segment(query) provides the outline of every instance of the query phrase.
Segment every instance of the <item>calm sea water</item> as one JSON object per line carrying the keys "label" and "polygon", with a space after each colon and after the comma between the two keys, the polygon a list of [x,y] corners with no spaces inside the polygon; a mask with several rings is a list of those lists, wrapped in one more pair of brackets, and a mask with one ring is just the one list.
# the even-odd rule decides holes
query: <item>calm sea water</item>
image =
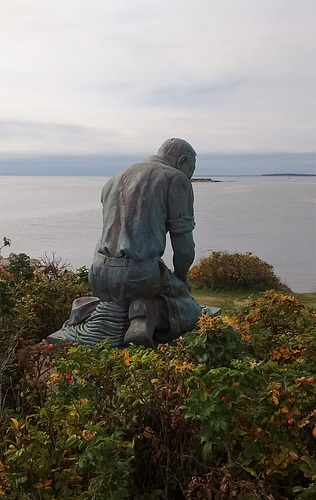
{"label": "calm sea water", "polygon": [[[222,178],[220,183],[194,183],[196,228],[194,234],[196,246],[196,263],[212,251],[225,250],[232,252],[251,252],[273,265],[276,274],[296,292],[316,291],[316,177],[237,177],[233,178]],[[0,243],[4,235],[12,239],[12,246],[1,251],[4,257],[11,252],[23,252],[36,259],[46,254],[51,257],[52,251],[76,269],[84,265],[90,267],[95,245],[100,235],[102,225],[100,196],[101,190],[106,178],[94,177],[22,177],[0,176]],[[172,257],[170,243],[168,243],[164,259],[171,267]]]}

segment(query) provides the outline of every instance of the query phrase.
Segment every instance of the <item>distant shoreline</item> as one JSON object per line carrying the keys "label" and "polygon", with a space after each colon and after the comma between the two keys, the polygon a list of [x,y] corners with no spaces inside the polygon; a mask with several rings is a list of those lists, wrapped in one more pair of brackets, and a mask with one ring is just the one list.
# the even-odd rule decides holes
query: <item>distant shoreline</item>
{"label": "distant shoreline", "polygon": [[294,173],[271,173],[267,174],[261,174],[260,176],[277,176],[294,177],[316,177],[316,174],[295,173]]}
{"label": "distant shoreline", "polygon": [[192,179],[191,177],[191,182],[212,182],[216,183],[219,182],[225,182],[220,180],[215,180],[211,178],[203,177],[199,178],[197,177],[193,177]]}
{"label": "distant shoreline", "polygon": [[[269,173],[265,174],[261,174],[253,175],[249,174],[233,175],[232,176],[228,175],[223,175],[220,177],[316,177],[316,174],[298,173]],[[213,179],[210,177],[193,177],[190,182],[224,182],[223,180]]]}

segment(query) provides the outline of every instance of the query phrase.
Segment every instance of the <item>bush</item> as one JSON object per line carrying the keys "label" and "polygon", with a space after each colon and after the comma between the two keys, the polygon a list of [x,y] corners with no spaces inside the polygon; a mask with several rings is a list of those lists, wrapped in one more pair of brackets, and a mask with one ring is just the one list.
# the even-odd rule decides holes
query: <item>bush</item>
{"label": "bush", "polygon": [[9,264],[7,268],[12,275],[15,280],[23,280],[27,281],[33,277],[35,269],[31,264],[31,260],[30,257],[23,253],[17,254],[19,255],[14,254],[10,254],[9,259]]}
{"label": "bush", "polygon": [[269,289],[275,289],[281,291],[289,292],[291,290],[277,278],[273,270],[273,266],[253,255],[236,253],[232,254],[225,252],[213,252],[209,257],[202,259],[198,265],[190,269],[189,274],[189,279],[195,287],[219,291],[224,290],[247,289],[262,291]]}
{"label": "bush", "polygon": [[78,274],[66,270],[63,263],[59,268],[60,260],[53,255],[53,261],[46,260],[47,266],[35,267],[28,256],[24,254],[13,255],[9,256],[9,263],[5,268],[0,266],[0,328],[7,333],[8,338],[19,332],[26,340],[30,340],[34,343],[40,341],[50,333],[60,328],[64,321],[68,318],[73,300],[77,297],[92,294],[87,283],[82,277],[83,270]]}
{"label": "bush", "polygon": [[[68,317],[73,300],[79,296],[91,294],[88,285],[82,281],[82,277],[68,271],[55,274],[58,268],[54,266],[54,274],[45,268],[38,268],[31,264],[30,258],[26,254],[10,255],[6,267],[0,266],[0,442],[4,421],[8,410],[19,407],[32,411],[45,397],[46,387],[41,378],[47,369],[45,350],[42,346],[32,347],[50,334],[59,329]],[[50,356],[47,361],[49,366],[51,361]],[[26,374],[30,378],[26,384]]]}
{"label": "bush", "polygon": [[[271,291],[255,301],[251,301],[232,317],[201,318],[199,330],[188,334],[176,346],[161,346],[156,352],[142,347],[119,350],[110,348],[108,342],[95,346],[80,346],[68,345],[53,372],[34,370],[30,361],[25,375],[20,411],[10,415],[2,445],[0,475],[6,498],[60,499],[176,499],[263,500],[269,498],[276,500],[316,498],[316,486],[316,316],[293,297]],[[54,367],[53,348],[44,344],[40,348],[48,364]],[[43,380],[42,399],[37,396],[34,388]],[[20,346],[24,358],[34,356],[34,352]],[[33,414],[26,415],[23,405],[26,398]],[[36,399],[38,408],[31,405]]]}

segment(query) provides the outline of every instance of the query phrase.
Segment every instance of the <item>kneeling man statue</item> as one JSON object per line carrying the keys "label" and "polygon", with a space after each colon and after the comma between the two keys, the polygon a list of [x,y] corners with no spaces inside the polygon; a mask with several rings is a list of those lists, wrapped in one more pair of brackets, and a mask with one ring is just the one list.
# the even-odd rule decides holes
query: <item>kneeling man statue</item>
{"label": "kneeling man statue", "polygon": [[[202,310],[190,294],[190,285],[187,279],[187,273],[194,259],[194,244],[192,232],[194,228],[193,192],[190,180],[195,169],[196,153],[190,144],[183,139],[173,138],[164,142],[156,155],[130,167],[111,178],[103,188],[101,198],[103,209],[103,227],[101,237],[96,247],[94,261],[89,272],[89,284],[96,297],[84,297],[74,301],[70,317],[59,331],[47,337],[50,342],[67,339],[84,344],[99,343],[108,337],[113,347],[122,347],[132,343],[154,348],[160,343],[169,342],[195,327]],[[172,246],[174,272],[170,271],[162,260],[166,244],[166,235],[169,231]]]}

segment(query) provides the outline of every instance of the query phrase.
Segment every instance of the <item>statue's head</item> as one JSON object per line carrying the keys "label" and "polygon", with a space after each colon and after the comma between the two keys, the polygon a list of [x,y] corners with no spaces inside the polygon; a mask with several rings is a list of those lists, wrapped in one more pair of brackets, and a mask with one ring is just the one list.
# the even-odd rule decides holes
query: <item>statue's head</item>
{"label": "statue's head", "polygon": [[172,138],[165,141],[161,146],[158,151],[158,155],[162,157],[170,166],[177,169],[181,171],[190,179],[192,176],[195,169],[196,157],[196,153],[192,146],[186,141],[182,139],[176,138]]}

